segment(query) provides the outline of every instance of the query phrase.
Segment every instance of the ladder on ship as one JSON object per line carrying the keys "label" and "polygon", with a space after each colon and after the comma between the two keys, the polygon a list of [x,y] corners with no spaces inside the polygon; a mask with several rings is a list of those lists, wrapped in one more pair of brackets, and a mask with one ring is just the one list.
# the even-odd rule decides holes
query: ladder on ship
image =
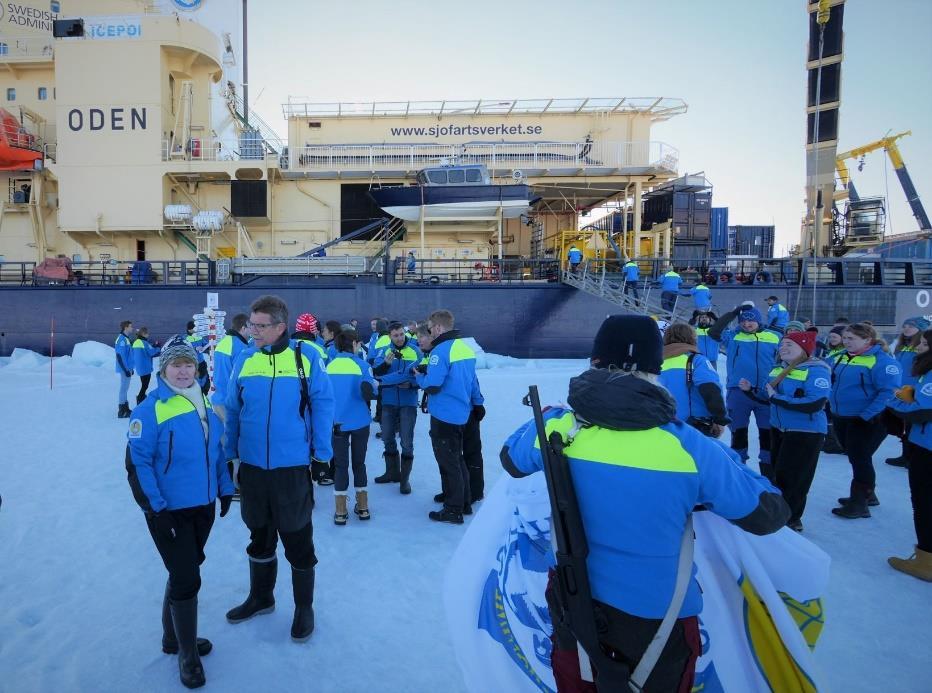
{"label": "ladder on ship", "polygon": [[574,273],[568,266],[563,270],[561,276],[563,283],[609,302],[621,308],[627,313],[643,315],[670,322],[688,320],[685,310],[679,307],[680,302],[678,296],[672,310],[668,310],[663,307],[659,289],[643,282],[638,283],[639,298],[635,299],[633,293],[626,293],[626,282],[619,260],[585,260]]}

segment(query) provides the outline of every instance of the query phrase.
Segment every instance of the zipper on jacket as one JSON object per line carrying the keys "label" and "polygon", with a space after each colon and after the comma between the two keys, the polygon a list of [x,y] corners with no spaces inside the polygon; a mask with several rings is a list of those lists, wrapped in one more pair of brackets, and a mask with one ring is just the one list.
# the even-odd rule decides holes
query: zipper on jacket
{"label": "zipper on jacket", "polygon": [[173,431],[169,431],[168,456],[168,460],[166,465],[163,471],[163,475],[167,474],[172,463],[173,457]]}
{"label": "zipper on jacket", "polygon": [[275,355],[271,353],[269,355],[269,361],[272,367],[272,378],[270,383],[267,422],[267,439],[266,443],[267,455],[267,470],[270,470],[270,437],[271,417],[273,393],[275,377]]}

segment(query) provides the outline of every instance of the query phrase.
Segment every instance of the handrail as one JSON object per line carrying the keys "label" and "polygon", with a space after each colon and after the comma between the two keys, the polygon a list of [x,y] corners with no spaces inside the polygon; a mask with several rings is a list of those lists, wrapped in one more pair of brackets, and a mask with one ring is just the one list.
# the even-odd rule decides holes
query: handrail
{"label": "handrail", "polygon": [[124,285],[147,286],[184,285],[210,285],[212,278],[212,262],[195,260],[187,261],[150,261],[148,273],[138,262],[109,260],[105,261],[70,261],[70,267],[56,268],[45,275],[36,262],[0,262],[0,285],[63,286],[107,286]]}
{"label": "handrail", "polygon": [[341,236],[298,255],[297,257],[313,257],[315,254],[340,243],[350,241],[372,232],[379,228],[384,228],[390,221],[390,217],[383,217],[364,226],[348,234]]}
{"label": "handrail", "polygon": [[472,258],[430,259],[416,259],[414,270],[408,271],[409,260],[403,256],[394,257],[385,277],[387,285],[421,285],[466,284],[488,286],[508,284],[554,284],[559,282],[559,262],[552,260],[515,258],[497,259]]}

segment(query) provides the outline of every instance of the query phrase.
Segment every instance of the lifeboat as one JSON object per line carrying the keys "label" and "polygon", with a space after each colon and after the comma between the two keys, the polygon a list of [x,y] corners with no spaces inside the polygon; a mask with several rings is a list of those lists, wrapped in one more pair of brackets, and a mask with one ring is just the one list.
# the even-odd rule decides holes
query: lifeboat
{"label": "lifeboat", "polygon": [[0,171],[30,171],[36,168],[36,161],[42,161],[43,155],[36,137],[26,130],[18,119],[4,109],[0,108]]}

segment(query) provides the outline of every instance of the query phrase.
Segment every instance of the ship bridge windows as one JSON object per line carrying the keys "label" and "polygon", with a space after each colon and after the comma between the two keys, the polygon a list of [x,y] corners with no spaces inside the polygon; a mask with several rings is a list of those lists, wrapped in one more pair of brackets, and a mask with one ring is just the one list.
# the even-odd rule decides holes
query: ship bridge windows
{"label": "ship bridge windows", "polygon": [[443,170],[433,170],[427,172],[427,181],[429,184],[440,185],[446,185],[448,180],[447,171]]}
{"label": "ship bridge windows", "polygon": [[37,96],[38,100],[43,101],[48,99],[48,93],[46,87],[39,87],[37,91]]}
{"label": "ship bridge windows", "polygon": [[478,169],[465,169],[465,178],[467,183],[482,183],[482,172]]}
{"label": "ship bridge windows", "polygon": [[16,92],[15,88],[6,88],[6,101],[16,101]]}
{"label": "ship bridge windows", "polygon": [[0,42],[0,56],[9,54],[9,46],[8,44],[4,42]]}
{"label": "ship bridge windows", "polygon": [[465,183],[465,172],[461,169],[452,169],[447,172],[448,176],[448,184],[461,184]]}

